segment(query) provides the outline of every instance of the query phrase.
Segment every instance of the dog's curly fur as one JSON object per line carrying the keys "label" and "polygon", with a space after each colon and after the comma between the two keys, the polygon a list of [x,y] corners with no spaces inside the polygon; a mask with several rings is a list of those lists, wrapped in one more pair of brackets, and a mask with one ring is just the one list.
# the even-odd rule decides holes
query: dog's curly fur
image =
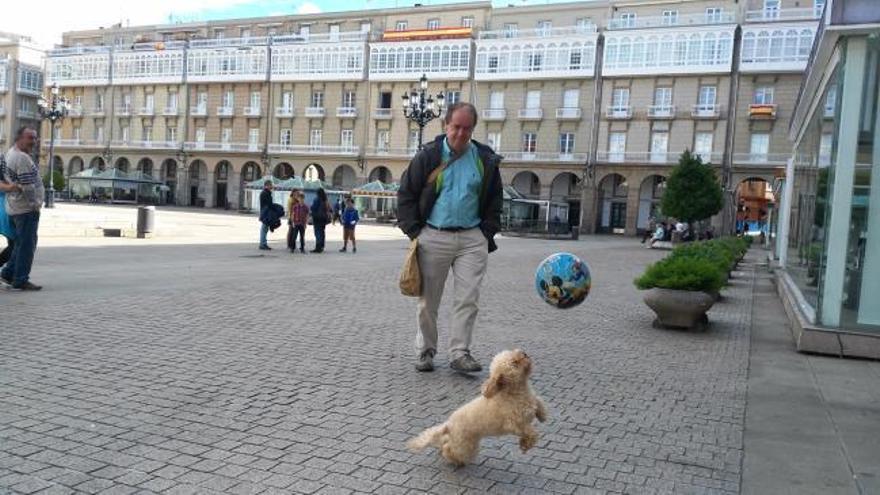
{"label": "dog's curly fur", "polygon": [[482,395],[453,412],[446,422],[428,429],[409,441],[407,445],[412,451],[420,451],[429,446],[438,447],[443,458],[458,467],[473,461],[479,449],[480,440],[486,436],[518,435],[521,451],[526,452],[537,444],[538,433],[532,425],[534,418],[545,423],[548,414],[545,404],[533,392],[528,381],[532,368],[532,361],[524,351],[517,349],[502,352],[495,356],[490,367],[490,375],[482,387]]}

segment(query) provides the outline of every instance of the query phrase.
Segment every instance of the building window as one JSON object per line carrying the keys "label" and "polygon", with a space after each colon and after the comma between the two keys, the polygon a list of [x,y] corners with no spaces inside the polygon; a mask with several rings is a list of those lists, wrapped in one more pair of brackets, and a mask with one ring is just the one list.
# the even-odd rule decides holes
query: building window
{"label": "building window", "polygon": [[122,142],[125,143],[129,143],[130,141],[130,127],[124,125],[121,129],[121,134]]}
{"label": "building window", "polygon": [[369,22],[363,22],[360,24],[361,32],[365,33],[369,33],[371,30],[371,23]]}
{"label": "building window", "polygon": [[621,27],[626,28],[631,28],[635,27],[636,19],[636,13],[621,13],[619,17]]}
{"label": "building window", "polygon": [[248,28],[241,28],[240,33],[240,37],[246,39],[251,37],[251,30]]}
{"label": "building window", "polygon": [[523,133],[522,146],[522,152],[529,154],[536,152],[536,145],[537,139],[536,133],[526,132],[528,133]]}
{"label": "building window", "polygon": [[500,151],[501,139],[501,132],[488,132],[487,135],[487,145],[495,151]]}
{"label": "building window", "polygon": [[472,28],[474,24],[474,17],[470,16],[466,16],[461,18],[461,26],[464,27]]}
{"label": "building window", "polygon": [[206,128],[202,127],[198,127],[200,128],[196,128],[195,136],[196,142],[200,147],[205,143],[206,135]]}
{"label": "building window", "polygon": [[427,22],[427,29],[430,30],[436,30],[440,28],[440,20],[435,18],[433,19],[429,19]]}
{"label": "building window", "polygon": [[505,23],[503,29],[505,39],[506,38],[516,38],[518,31],[518,23]]}
{"label": "building window", "polygon": [[673,26],[678,24],[678,10],[664,10],[662,13],[662,24],[666,26]]}
{"label": "building window", "polygon": [[769,134],[765,133],[753,133],[751,136],[750,149],[751,161],[760,162],[766,162],[769,149]]}
{"label": "building window", "polygon": [[820,137],[820,142],[818,160],[818,167],[830,167],[833,142],[833,133],[823,133]]}
{"label": "building window", "polygon": [[774,87],[764,86],[756,88],[753,97],[753,104],[760,105],[768,105],[774,103]]}
{"label": "building window", "polygon": [[218,40],[220,40],[224,39],[225,35],[225,34],[224,30],[220,29],[216,29],[214,32],[214,38]]}
{"label": "building window", "polygon": [[765,29],[757,29],[744,31],[742,40],[741,61],[745,63],[794,62],[804,62],[808,60],[816,30],[812,27],[796,29],[792,27],[771,30]]}
{"label": "building window", "polygon": [[221,131],[221,143],[227,144],[231,143],[232,132],[232,128],[223,128]]}
{"label": "building window", "polygon": [[659,87],[655,89],[654,100],[654,104],[657,109],[661,109],[666,110],[671,109],[672,105],[672,88],[668,87]]}
{"label": "building window", "polygon": [[630,93],[629,88],[614,88],[612,94],[612,100],[611,104],[612,108],[612,112],[617,113],[629,111],[629,97]]}
{"label": "building window", "polygon": [[499,55],[489,55],[487,60],[488,72],[491,73],[497,73],[499,64]]}
{"label": "building window", "polygon": [[304,25],[300,26],[299,34],[304,40],[308,40],[310,36],[310,26],[308,25]]}
{"label": "building window", "polygon": [[527,69],[529,72],[533,72],[540,71],[543,59],[543,53],[529,53],[528,56],[528,64]]}
{"label": "building window", "polygon": [[280,130],[279,139],[279,144],[283,146],[290,146],[292,142],[291,138],[292,134],[290,129],[285,128]]}
{"label": "building window", "polygon": [[339,41],[340,26],[337,24],[330,25],[329,36],[330,41]]}
{"label": "building window", "polygon": [[569,55],[569,70],[579,70],[583,68],[582,63],[583,59],[581,51],[571,51]]}
{"label": "building window", "polygon": [[575,142],[575,137],[574,133],[560,133],[559,144],[559,150],[560,154],[566,155],[570,155],[574,152]]}
{"label": "building window", "polygon": [[654,131],[651,136],[651,157],[650,155],[651,162],[660,163],[665,163],[667,159],[668,145],[668,132],[658,132]]}
{"label": "building window", "polygon": [[354,129],[342,129],[340,137],[340,144],[344,150],[351,151],[354,147]]}
{"label": "building window", "polygon": [[764,0],[763,13],[763,19],[775,19],[779,17],[780,5],[780,0]]}
{"label": "building window", "polygon": [[539,21],[537,24],[537,34],[540,36],[550,36],[552,29],[552,21]]}
{"label": "building window", "polygon": [[450,90],[445,92],[445,103],[447,107],[455,104],[460,102],[461,92],[456,90]]}
{"label": "building window", "polygon": [[252,91],[250,97],[250,105],[252,109],[258,109],[260,108],[261,100],[261,93],[258,91]]}
{"label": "building window", "polygon": [[824,110],[824,117],[831,118],[835,115],[837,92],[837,86],[834,84],[830,84],[828,88],[825,99]]}
{"label": "building window", "polygon": [[376,143],[378,151],[387,151],[389,147],[390,143],[390,132],[387,130],[379,130],[377,133],[377,143]]}
{"label": "building window", "polygon": [[489,109],[504,109],[504,93],[500,91],[492,91],[489,96]]}
{"label": "building window", "polygon": [[231,108],[234,107],[234,92],[232,91],[226,91],[223,96],[222,105],[223,106],[227,108]]}
{"label": "building window", "polygon": [[626,132],[613,132],[609,134],[609,161],[622,162],[625,156],[626,140]]}
{"label": "building window", "polygon": [[316,108],[322,108],[324,105],[324,93],[321,91],[313,91],[311,98],[311,107]]}
{"label": "building window", "polygon": [[95,128],[95,141],[98,143],[103,143],[104,141],[104,128],[103,126],[99,126]]}
{"label": "building window", "polygon": [[153,132],[153,130],[152,126],[144,126],[142,129],[142,138],[145,143],[149,143],[152,142]]}
{"label": "building window", "polygon": [[[79,142],[81,138],[81,128],[80,126],[77,126],[73,127],[73,134],[72,138],[73,138],[75,142]],[[2,127],[0,127],[0,130],[2,130]],[[2,135],[2,132],[0,132],[0,135]]]}
{"label": "building window", "polygon": [[354,90],[345,90],[343,93],[342,106],[348,108],[354,108],[356,105],[356,94]]}
{"label": "building window", "polygon": [[321,147],[322,143],[322,133],[323,133],[322,129],[311,129],[310,132],[309,143],[312,148],[317,148]]}
{"label": "building window", "polygon": [[563,108],[579,108],[579,97],[580,89],[566,89],[563,93]]}
{"label": "building window", "polygon": [[708,163],[711,158],[713,143],[713,133],[709,132],[699,132],[695,134],[694,153],[701,158],[704,163]]}
{"label": "building window", "polygon": [[292,110],[293,106],[293,93],[288,91],[289,92],[283,92],[281,96],[281,105],[283,109],[288,110]]}
{"label": "building window", "polygon": [[250,128],[248,138],[248,147],[250,151],[257,150],[259,146],[259,142],[260,128]]}
{"label": "building window", "polygon": [[384,109],[390,109],[392,100],[392,92],[381,92],[379,96],[379,107],[377,108]]}
{"label": "building window", "polygon": [[715,86],[701,86],[698,95],[698,101],[699,109],[704,110],[714,110],[716,101],[717,90]]}
{"label": "building window", "polygon": [[407,21],[403,20],[404,21],[397,21],[395,26],[395,30],[398,31],[403,31],[407,30],[408,25]]}
{"label": "building window", "polygon": [[706,22],[711,24],[720,23],[723,21],[723,9],[719,7],[711,7],[706,9],[705,14],[706,18]]}
{"label": "building window", "polygon": [[413,152],[418,150],[419,140],[419,133],[418,129],[410,129],[408,135],[408,151]]}
{"label": "building window", "polygon": [[541,100],[541,90],[529,90],[526,95],[526,109],[536,109],[541,108],[540,100]]}
{"label": "building window", "polygon": [[178,97],[177,93],[170,93],[168,94],[167,105],[168,109],[173,112],[176,112],[178,105]]}
{"label": "building window", "polygon": [[166,141],[169,143],[176,144],[177,140],[177,128],[175,127],[168,127],[166,130]]}
{"label": "building window", "polygon": [[579,33],[586,33],[592,31],[594,26],[590,18],[578,18],[576,21],[576,28]]}

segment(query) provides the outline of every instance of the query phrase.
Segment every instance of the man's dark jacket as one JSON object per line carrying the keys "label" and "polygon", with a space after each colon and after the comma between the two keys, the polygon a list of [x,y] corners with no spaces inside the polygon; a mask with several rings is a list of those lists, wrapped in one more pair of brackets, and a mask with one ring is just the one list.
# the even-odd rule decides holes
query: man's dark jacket
{"label": "man's dark jacket", "polygon": [[[398,225],[404,233],[412,239],[417,237],[429,218],[437,197],[434,183],[428,184],[427,179],[431,172],[441,164],[444,135],[440,135],[432,142],[426,144],[415,156],[402,176],[398,193]],[[489,253],[497,249],[493,237],[500,229],[500,222],[503,205],[503,191],[499,167],[502,157],[494,152],[491,148],[476,141],[472,141],[484,166],[479,216],[481,220],[479,227],[489,243]],[[454,161],[451,166],[456,166]]]}

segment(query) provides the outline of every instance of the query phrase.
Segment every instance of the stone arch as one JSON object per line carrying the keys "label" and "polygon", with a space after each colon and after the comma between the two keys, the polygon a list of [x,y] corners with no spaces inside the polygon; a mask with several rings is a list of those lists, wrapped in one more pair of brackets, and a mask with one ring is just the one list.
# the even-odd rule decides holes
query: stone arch
{"label": "stone arch", "polygon": [[393,177],[391,172],[389,168],[384,166],[377,166],[370,171],[368,178],[368,182],[372,182],[377,180],[386,183],[391,183]]}
{"label": "stone arch", "polygon": [[261,168],[259,164],[253,161],[249,161],[242,166],[241,180],[246,183],[254,181],[259,179],[262,177]]}
{"label": "stone arch", "polygon": [[116,161],[114,167],[121,172],[127,173],[130,169],[130,164],[129,160],[125,157],[119,157]]}
{"label": "stone arch", "polygon": [[145,158],[140,159],[137,166],[137,171],[141,173],[152,177],[154,174],[154,165],[152,159],[147,157],[143,157]]}
{"label": "stone arch", "polygon": [[162,162],[160,169],[160,180],[164,183],[167,188],[165,192],[164,202],[167,204],[176,204],[175,200],[177,188],[177,173],[178,165],[175,159],[169,158]]}
{"label": "stone arch", "polygon": [[311,180],[318,180],[325,181],[325,173],[324,169],[320,164],[316,163],[310,163],[304,170],[302,176],[304,179]]}
{"label": "stone arch", "polygon": [[292,165],[286,162],[281,162],[274,167],[273,174],[274,177],[283,180],[289,179],[295,176],[295,171]]}
{"label": "stone arch", "polygon": [[189,205],[202,207],[206,206],[207,188],[207,164],[202,160],[198,159],[191,162],[188,169]]}
{"label": "stone arch", "polygon": [[350,166],[346,164],[339,165],[334,171],[332,178],[332,184],[335,189],[349,190],[357,186],[357,175],[354,169]]}
{"label": "stone arch", "polygon": [[63,159],[59,156],[54,154],[53,159],[53,171],[59,173],[63,175],[64,171],[64,164]]}
{"label": "stone arch", "polygon": [[659,221],[662,214],[660,211],[660,203],[666,184],[666,177],[656,174],[645,177],[640,184],[638,211],[636,227],[637,231],[641,232],[649,227],[650,219],[653,218]]}
{"label": "stone arch", "polygon": [[83,159],[79,156],[75,156],[70,159],[68,166],[68,175],[72,176],[83,171],[85,167]]}
{"label": "stone arch", "polygon": [[528,171],[521,171],[515,175],[512,181],[512,185],[517,192],[529,198],[536,199],[540,196],[540,181],[538,177],[534,172]]}
{"label": "stone arch", "polygon": [[626,177],[616,173],[609,173],[600,180],[598,190],[599,218],[597,223],[599,232],[621,234],[625,233],[627,214],[626,210],[627,206],[628,186]]}
{"label": "stone arch", "polygon": [[578,178],[574,173],[568,172],[563,172],[556,175],[551,182],[550,195],[550,199],[561,201],[568,201],[571,199],[580,199],[580,182]]}
{"label": "stone arch", "polygon": [[106,169],[106,164],[104,159],[100,156],[95,156],[90,160],[89,167],[97,170],[102,171]]}
{"label": "stone arch", "polygon": [[772,180],[758,175],[743,178],[737,183],[735,195],[736,212],[735,217],[735,227],[738,232],[762,232],[768,234],[771,204],[776,203],[772,186]]}

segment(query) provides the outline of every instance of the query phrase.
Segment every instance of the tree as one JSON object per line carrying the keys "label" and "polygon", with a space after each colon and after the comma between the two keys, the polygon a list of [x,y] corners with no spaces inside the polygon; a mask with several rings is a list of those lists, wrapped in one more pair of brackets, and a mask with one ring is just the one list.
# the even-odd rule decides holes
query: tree
{"label": "tree", "polygon": [[723,205],[723,194],[721,186],[712,167],[702,163],[700,157],[692,154],[689,150],[685,150],[682,154],[678,163],[672,170],[666,184],[665,191],[661,200],[661,209],[664,214],[688,223],[692,223],[706,219],[719,212]]}
{"label": "tree", "polygon": [[[65,180],[61,171],[55,170],[52,175],[53,175],[53,182],[54,190],[59,191],[63,191],[65,187]],[[47,174],[43,176],[43,183],[44,187],[48,189],[49,184],[48,179],[49,175]]]}

